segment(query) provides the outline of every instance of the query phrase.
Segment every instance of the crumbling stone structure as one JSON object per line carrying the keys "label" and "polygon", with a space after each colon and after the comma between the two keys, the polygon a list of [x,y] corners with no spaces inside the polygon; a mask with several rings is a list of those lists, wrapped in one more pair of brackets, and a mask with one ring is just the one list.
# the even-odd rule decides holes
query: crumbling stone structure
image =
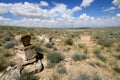
{"label": "crumbling stone structure", "polygon": [[[31,37],[30,35],[22,34],[23,35],[19,35],[14,38],[18,41],[18,45],[14,47],[15,49],[16,55],[15,57],[16,65],[8,70],[8,71],[1,76],[0,80],[14,80],[17,78],[15,77],[20,77],[20,73],[23,71],[29,72],[32,73],[30,72],[34,73],[39,72],[43,69],[43,66],[41,60],[37,57],[40,56],[36,51],[35,46],[31,44],[30,43]],[[16,75],[17,74],[19,75]]]}
{"label": "crumbling stone structure", "polygon": [[41,71],[42,67],[43,67],[41,62],[40,59],[36,59],[38,58],[36,57],[40,55],[37,53],[34,45],[30,44],[31,36],[29,35],[24,35],[26,34],[20,36],[21,38],[19,39],[22,39],[17,41],[20,41],[18,46],[14,47],[16,48],[16,60],[19,62],[17,62],[19,66],[24,66],[24,69],[29,72],[32,72]]}

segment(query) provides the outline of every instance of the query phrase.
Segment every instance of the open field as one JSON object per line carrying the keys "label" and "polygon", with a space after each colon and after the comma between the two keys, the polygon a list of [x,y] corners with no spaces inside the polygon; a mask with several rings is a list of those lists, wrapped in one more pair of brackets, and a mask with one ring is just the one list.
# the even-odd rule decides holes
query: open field
{"label": "open field", "polygon": [[[17,27],[13,27],[1,26],[0,29],[0,73],[2,74],[8,66],[12,66],[16,64],[14,59],[16,54],[14,50],[14,46],[18,44],[14,38],[16,35],[23,34],[30,34],[32,38],[31,40],[31,44],[36,45],[38,51],[42,53],[44,56],[42,60],[43,66],[44,66],[44,70],[38,73],[33,74],[41,79],[39,80],[44,80],[42,79],[49,80],[120,80],[120,28],[100,28],[80,29],[66,29],[60,28],[62,29],[46,28],[33,28]],[[43,37],[45,38],[43,41]],[[57,54],[57,59],[56,57]]]}

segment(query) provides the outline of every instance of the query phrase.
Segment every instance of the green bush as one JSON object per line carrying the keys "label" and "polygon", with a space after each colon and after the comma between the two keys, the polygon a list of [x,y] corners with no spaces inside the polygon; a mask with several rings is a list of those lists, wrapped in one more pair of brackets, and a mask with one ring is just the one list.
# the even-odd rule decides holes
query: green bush
{"label": "green bush", "polygon": [[68,52],[69,51],[72,49],[69,47],[65,47],[64,51]]}
{"label": "green bush", "polygon": [[11,37],[9,36],[5,36],[4,38],[3,36],[4,41],[10,41],[11,39]]}
{"label": "green bush", "polygon": [[102,54],[101,53],[100,49],[94,49],[94,51],[93,51],[98,58],[103,61],[106,61],[108,59]]}
{"label": "green bush", "polygon": [[120,59],[120,54],[116,57],[119,59]]}
{"label": "green bush", "polygon": [[52,48],[53,46],[53,44],[51,43],[46,43],[46,47],[48,48]]}
{"label": "green bush", "polygon": [[111,47],[114,42],[115,41],[108,36],[110,35],[101,35],[98,41],[99,44],[104,46],[107,47]]}
{"label": "green bush", "polygon": [[102,80],[102,78],[97,74],[96,73],[93,77],[93,80]]}
{"label": "green bush", "polygon": [[119,66],[115,66],[113,69],[117,72],[120,73],[120,67]]}
{"label": "green bush", "polygon": [[79,61],[84,60],[88,57],[87,56],[86,54],[82,54],[77,53],[73,54],[73,57],[72,57],[74,61]]}
{"label": "green bush", "polygon": [[80,72],[75,79],[72,80],[90,80],[90,76],[85,72]]}
{"label": "green bush", "polygon": [[67,72],[67,71],[64,65],[63,64],[59,64],[56,69],[56,71],[60,74],[66,74]]}
{"label": "green bush", "polygon": [[88,49],[86,47],[84,50],[84,53],[88,53]]}
{"label": "green bush", "polygon": [[85,48],[85,44],[83,44],[79,43],[78,46],[80,48]]}
{"label": "green bush", "polygon": [[101,53],[100,49],[94,49],[93,53],[97,54],[96,55]]}
{"label": "green bush", "polygon": [[9,57],[13,55],[7,51],[8,52],[6,52],[2,55],[5,57]]}
{"label": "green bush", "polygon": [[97,57],[101,60],[105,62],[107,59],[106,57],[101,54],[97,55]]}
{"label": "green bush", "polygon": [[120,46],[119,44],[116,48],[116,51],[120,52]]}
{"label": "green bush", "polygon": [[9,65],[7,61],[4,59],[6,58],[0,57],[0,71],[2,71],[8,67]]}
{"label": "green bush", "polygon": [[55,52],[51,53],[50,55],[50,52],[47,56],[48,61],[50,61],[52,63],[58,63],[65,58],[64,57],[64,56],[60,54],[62,53]]}
{"label": "green bush", "polygon": [[43,51],[44,50],[41,46],[41,44],[36,44],[35,47],[36,51],[39,52]]}
{"label": "green bush", "polygon": [[13,48],[16,44],[17,46],[17,42],[13,41],[8,41],[10,42],[6,42],[4,45],[4,46],[6,49]]}
{"label": "green bush", "polygon": [[95,67],[96,64],[93,62],[89,62],[89,66],[90,65],[94,67]]}
{"label": "green bush", "polygon": [[11,61],[9,62],[9,66],[15,66],[17,64],[15,62]]}
{"label": "green bush", "polygon": [[58,75],[55,73],[54,73],[50,76],[53,77],[49,80],[59,80],[60,79],[59,75]]}
{"label": "green bush", "polygon": [[56,52],[58,50],[57,47],[53,47],[53,48]]}
{"label": "green bush", "polygon": [[55,63],[50,63],[52,62],[48,61],[47,66],[47,68],[54,68],[55,67]]}
{"label": "green bush", "polygon": [[20,77],[19,77],[15,80],[40,80],[38,79],[31,73],[23,72]]}
{"label": "green bush", "polygon": [[69,45],[73,45],[73,39],[71,38],[67,38],[65,42],[65,44]]}

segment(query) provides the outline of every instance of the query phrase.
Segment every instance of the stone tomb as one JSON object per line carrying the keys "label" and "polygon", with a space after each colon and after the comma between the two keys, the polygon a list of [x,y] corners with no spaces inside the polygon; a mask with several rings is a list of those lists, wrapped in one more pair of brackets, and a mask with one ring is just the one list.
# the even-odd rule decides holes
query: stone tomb
{"label": "stone tomb", "polygon": [[81,35],[80,38],[80,43],[91,43],[91,37],[88,35]]}
{"label": "stone tomb", "polygon": [[18,61],[15,63],[17,63],[14,67],[8,68],[10,69],[5,72],[4,73],[1,77],[0,75],[0,80],[16,80],[17,77],[20,77],[21,74],[20,73],[25,70],[25,71],[30,72],[35,72],[33,73],[38,72],[39,72],[43,69],[43,65],[40,59],[37,59],[37,56],[39,56],[35,49],[35,46],[30,44],[31,36],[29,35],[23,34],[25,35],[19,35],[16,37],[15,38],[18,42],[18,46],[15,46],[16,56],[16,60],[14,61]]}

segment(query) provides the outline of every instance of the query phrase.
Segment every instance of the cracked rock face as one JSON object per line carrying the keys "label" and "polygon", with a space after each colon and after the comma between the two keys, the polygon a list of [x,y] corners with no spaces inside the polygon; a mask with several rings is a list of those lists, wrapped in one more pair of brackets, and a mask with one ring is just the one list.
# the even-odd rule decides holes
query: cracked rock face
{"label": "cracked rock face", "polygon": [[33,64],[28,65],[24,67],[23,71],[26,71],[30,73],[35,73],[39,72],[43,69],[43,65],[41,61],[39,59],[39,61]]}
{"label": "cracked rock face", "polygon": [[16,69],[11,70],[4,74],[0,79],[1,80],[16,80],[16,78],[20,77],[20,68],[16,68]]}
{"label": "cracked rock face", "polygon": [[[18,60],[17,59],[18,65],[24,65],[25,64],[23,71],[24,70],[28,72],[32,72],[41,71],[41,70],[43,67],[42,63],[39,59],[36,63],[36,59],[35,59],[37,55],[37,53],[35,49],[35,46],[31,45],[30,43],[30,39],[31,39],[30,35],[22,35],[21,38],[22,42],[24,46],[23,47],[19,47],[15,50],[18,51],[16,53],[16,57]],[[27,66],[26,63],[26,62],[28,62]],[[26,45],[27,43],[27,47]]]}
{"label": "cracked rock face", "polygon": [[15,60],[17,64],[17,67],[13,67],[12,69],[12,67],[8,68],[6,72],[1,76],[3,77],[0,77],[0,80],[16,80],[16,78],[20,77],[20,73],[23,71],[26,71],[31,73],[32,72],[34,73],[39,72],[43,69],[43,65],[41,61],[39,61],[41,60],[36,58],[38,55],[36,51],[35,46],[31,45],[30,43],[30,39],[31,39],[30,35],[24,35],[20,36],[20,35],[16,37],[15,37],[18,42],[19,40],[18,44],[19,42],[18,46],[15,46],[15,50],[16,54],[15,59],[17,60]]}

